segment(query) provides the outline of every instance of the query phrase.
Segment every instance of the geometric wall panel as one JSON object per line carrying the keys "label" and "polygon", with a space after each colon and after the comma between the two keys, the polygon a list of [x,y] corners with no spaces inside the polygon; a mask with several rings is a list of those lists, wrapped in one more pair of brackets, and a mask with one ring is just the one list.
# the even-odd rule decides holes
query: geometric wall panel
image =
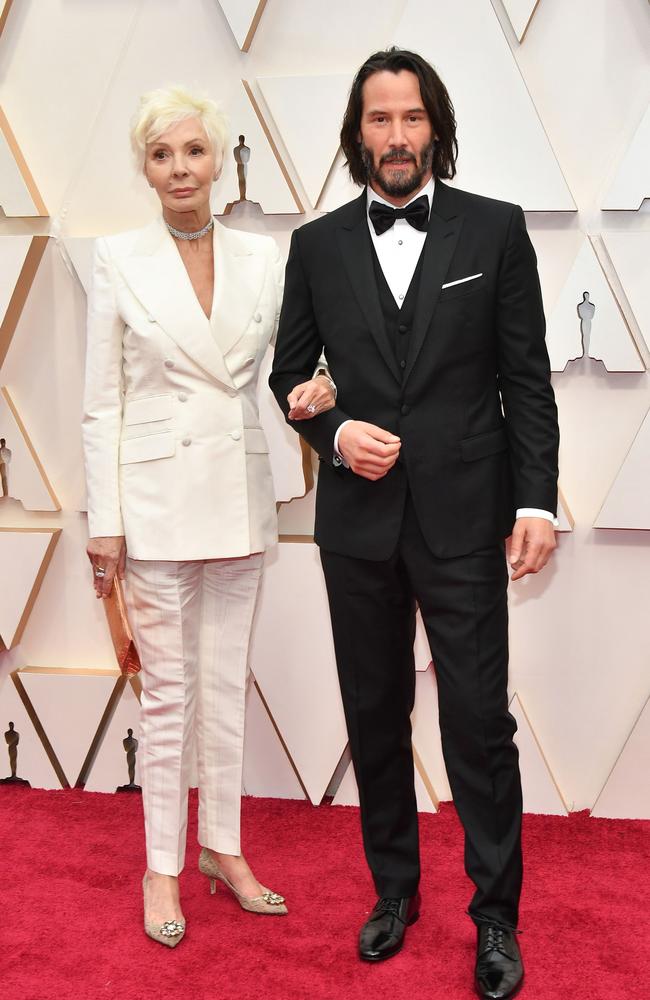
{"label": "geometric wall panel", "polygon": [[71,785],[75,782],[93,739],[104,708],[115,685],[116,677],[114,673],[93,671],[85,673],[78,671],[26,668],[18,671],[18,675],[29,697],[37,716],[49,738],[59,761]]}
{"label": "geometric wall panel", "polygon": [[594,524],[594,528],[650,529],[650,410],[645,418],[615,479]]}
{"label": "geometric wall panel", "polygon": [[0,367],[4,363],[9,347],[34,278],[48,241],[48,237],[44,236],[27,237],[21,236],[3,236],[0,240]]}
{"label": "geometric wall panel", "polygon": [[519,752],[524,808],[524,812],[552,815],[566,815],[569,811],[550,769],[524,708],[516,692],[510,701],[509,710],[516,720],[518,728],[514,741],[518,748]]}
{"label": "geometric wall panel", "polygon": [[0,5],[0,35],[1,35],[7,19],[13,0],[1,0]]}
{"label": "geometric wall panel", "polygon": [[639,210],[644,199],[650,198],[650,105],[649,105],[624,156],[611,186],[601,207],[606,210]]}
{"label": "geometric wall panel", "polygon": [[49,746],[50,754],[46,751],[47,739],[41,728],[40,734],[35,727],[31,706],[27,707],[19,694],[13,676],[6,677],[0,688],[0,779],[10,775],[10,766],[4,734],[9,728],[9,721],[14,723],[13,729],[18,735],[16,776],[28,781],[33,788],[58,789],[70,785],[69,777],[63,771]]}
{"label": "geometric wall panel", "polygon": [[231,30],[242,52],[248,52],[260,19],[266,5],[267,0],[219,0],[219,3],[228,22]]}
{"label": "geometric wall panel", "polygon": [[59,247],[66,263],[70,262],[85,292],[89,293],[92,274],[92,267],[95,241],[94,237],[67,237],[62,239]]}
{"label": "geometric wall panel", "polygon": [[57,511],[61,509],[56,496],[49,482],[44,469],[30,441],[24,426],[6,387],[1,387],[0,392],[0,439],[4,439],[6,452],[10,453],[10,457],[6,454],[1,467],[2,473],[2,485],[0,489],[0,499],[6,495],[20,501],[26,510],[47,511]]}
{"label": "geometric wall panel", "polygon": [[[133,684],[126,683],[108,724],[105,728],[84,783],[84,788],[88,791],[113,793],[117,787],[129,783],[126,755],[123,744],[129,728],[133,730],[133,737],[139,739],[139,727],[140,705]],[[116,673],[109,678],[110,684],[103,704],[95,706],[92,716],[93,726],[97,727],[101,716],[114,688],[117,677]],[[140,784],[140,752],[136,756],[135,784]],[[77,768],[70,779],[76,781],[80,768]]]}
{"label": "geometric wall panel", "polygon": [[326,592],[316,545],[310,542],[280,542],[276,549],[267,553],[252,637],[249,662],[264,701],[311,801],[320,804],[348,741],[337,676]]}
{"label": "geometric wall panel", "polygon": [[648,779],[648,761],[650,761],[650,697],[646,702],[615,763],[591,812],[593,817],[625,818],[650,820],[650,783]]}
{"label": "geometric wall panel", "polygon": [[585,237],[562,290],[549,316],[546,339],[552,371],[564,371],[569,363],[583,357],[601,361],[609,372],[643,372],[645,367],[591,242]]}
{"label": "geometric wall panel", "polygon": [[7,217],[47,217],[48,213],[4,113],[0,107],[0,208]]}
{"label": "geometric wall panel", "polygon": [[[394,34],[394,40],[400,46],[413,49],[432,62],[452,96],[458,123],[459,149],[458,184],[461,188],[517,203],[528,211],[576,211],[575,204],[513,54],[492,5],[484,0],[468,0],[452,5],[442,0],[408,0],[403,16]],[[463,51],[462,60],[456,55]]]}
{"label": "geometric wall panel", "polygon": [[646,231],[636,232],[603,232],[602,236],[607,252],[621,284],[649,351],[650,345],[650,232]]}
{"label": "geometric wall panel", "polygon": [[555,529],[559,532],[570,532],[574,530],[575,522],[561,489],[558,489],[558,506],[557,511],[558,527]]}
{"label": "geometric wall panel", "polygon": [[353,78],[352,74],[258,78],[257,82],[312,206],[316,207],[338,149],[342,115]]}
{"label": "geometric wall panel", "polygon": [[61,532],[60,528],[47,528],[15,529],[0,527],[0,608],[0,649],[3,645],[8,649],[19,643]]}
{"label": "geometric wall panel", "polygon": [[519,42],[522,42],[526,31],[540,0],[502,0],[508,16]]}
{"label": "geometric wall panel", "polygon": [[[236,148],[239,134],[244,135],[245,144],[250,150],[250,158],[246,167],[246,201],[259,204],[264,214],[289,214],[302,213],[304,209],[283,164],[279,153],[248,84],[242,80],[242,85],[231,94],[228,105],[232,147]],[[219,215],[226,213],[240,198],[237,162],[232,148],[224,151],[223,170],[218,183],[214,186],[211,203],[214,212]]]}
{"label": "geometric wall panel", "polygon": [[305,799],[305,793],[262,700],[256,685],[252,682],[248,688],[246,707],[243,773],[243,794],[295,799]]}

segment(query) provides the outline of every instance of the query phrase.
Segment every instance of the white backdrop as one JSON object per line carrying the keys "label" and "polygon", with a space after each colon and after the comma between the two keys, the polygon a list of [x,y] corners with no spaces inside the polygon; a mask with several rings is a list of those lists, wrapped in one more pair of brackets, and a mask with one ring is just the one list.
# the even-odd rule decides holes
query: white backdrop
{"label": "white backdrop", "polygon": [[[648,131],[650,5],[644,0],[540,0],[521,43],[523,5],[509,0],[356,0],[273,0],[223,5],[207,0],[16,0],[0,38],[0,105],[50,216],[25,217],[25,185],[6,135],[0,154],[1,233],[0,313],[8,312],[0,337],[0,386],[6,386],[62,510],[25,510],[18,475],[10,498],[0,500],[0,528],[62,528],[18,645],[0,655],[0,731],[12,718],[21,734],[19,765],[34,784],[56,788],[60,782],[33,729],[36,715],[70,784],[76,780],[114,684],[114,655],[105,619],[89,585],[79,424],[84,353],[85,272],[90,237],[144,224],[157,210],[156,198],[132,169],[127,126],[141,91],[174,81],[200,86],[222,100],[232,119],[232,147],[243,132],[251,149],[247,205],[225,218],[226,225],[272,233],[286,253],[292,229],[355,194],[334,159],[347,81],[369,52],[394,42],[413,45],[439,67],[457,106],[461,147],[458,185],[522,203],[538,254],[551,341],[561,424],[561,486],[576,527],[562,535],[552,568],[511,588],[511,687],[517,716],[527,809],[545,811],[593,808],[600,814],[650,817],[650,787],[646,764],[650,750],[648,602],[650,597],[650,435],[647,422],[619,482],[617,476],[650,407],[650,311],[648,307],[650,162]],[[313,495],[287,502],[304,491],[300,451],[267,397],[262,410],[271,435],[283,541],[269,556],[253,649],[245,785],[254,794],[308,796],[317,803],[343,779],[336,802],[355,800],[344,756],[346,740],[336,681],[324,590],[312,536]],[[414,728],[422,809],[449,795],[437,738],[435,686],[421,642]],[[87,787],[108,790],[125,780],[121,738],[137,718],[137,700],[127,687],[90,771]],[[36,573],[31,563],[1,553],[17,551],[11,531],[0,551],[0,634],[8,647],[17,621],[2,623],[18,578]],[[51,235],[17,320],[13,288],[32,235]],[[580,352],[584,328],[576,311],[584,290],[597,308],[591,321],[591,356],[565,364]],[[237,197],[236,172],[230,159],[213,204],[217,213]],[[263,7],[248,53],[240,51],[234,32],[245,38],[253,16]],[[29,701],[29,712],[8,675],[16,668]],[[224,9],[246,14],[231,30]],[[0,744],[0,777],[9,767]],[[30,452],[21,437],[12,450]]]}

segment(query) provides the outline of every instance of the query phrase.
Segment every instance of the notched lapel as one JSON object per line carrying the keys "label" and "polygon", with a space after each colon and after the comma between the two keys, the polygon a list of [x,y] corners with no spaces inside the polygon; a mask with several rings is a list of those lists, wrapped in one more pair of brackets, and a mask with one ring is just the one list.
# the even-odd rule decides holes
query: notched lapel
{"label": "notched lapel", "polygon": [[[423,250],[423,259],[410,347],[404,378],[405,384],[413,369],[427,334],[442,287],[455,251],[464,220],[462,215],[443,217],[437,213],[435,195],[426,239]],[[436,181],[436,193],[441,182]],[[441,185],[445,192],[450,190]]]}
{"label": "notched lapel", "polygon": [[215,271],[214,298],[211,321],[215,337],[224,357],[234,348],[249,327],[262,291],[267,259],[263,254],[255,253],[243,244],[241,238],[224,227],[215,225],[214,257]]}
{"label": "notched lapel", "polygon": [[396,358],[385,328],[384,317],[381,308],[372,258],[372,246],[366,216],[366,194],[362,195],[363,204],[360,217],[353,225],[341,227],[336,232],[343,261],[349,276],[352,287],[370,331],[385,362],[399,383],[401,380]]}
{"label": "notched lapel", "polygon": [[210,324],[198,301],[185,267],[171,236],[165,230],[161,220],[157,226],[149,227],[145,232],[145,237],[136,247],[133,253],[116,258],[115,262],[132,292],[144,309],[189,357],[217,381],[234,388],[234,383],[210,329]]}

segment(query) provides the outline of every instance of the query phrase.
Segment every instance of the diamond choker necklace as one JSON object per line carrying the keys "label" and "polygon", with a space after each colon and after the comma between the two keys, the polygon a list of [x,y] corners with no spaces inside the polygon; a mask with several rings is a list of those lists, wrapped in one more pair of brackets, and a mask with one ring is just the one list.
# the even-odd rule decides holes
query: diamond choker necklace
{"label": "diamond choker necklace", "polygon": [[194,232],[187,232],[179,230],[175,228],[165,221],[165,225],[172,236],[181,240],[196,240],[202,237],[211,231],[214,226],[214,220],[212,216],[208,222],[201,230]]}

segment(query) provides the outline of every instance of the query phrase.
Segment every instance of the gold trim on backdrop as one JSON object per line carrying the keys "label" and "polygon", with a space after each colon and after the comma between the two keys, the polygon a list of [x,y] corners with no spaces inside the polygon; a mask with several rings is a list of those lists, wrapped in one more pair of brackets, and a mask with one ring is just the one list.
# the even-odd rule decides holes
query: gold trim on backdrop
{"label": "gold trim on backdrop", "polygon": [[570,814],[571,810],[557,782],[547,759],[545,755],[541,744],[533,727],[521,697],[517,691],[515,691],[509,701],[509,710],[516,698],[520,708],[527,723],[552,782],[567,813]]}
{"label": "gold trim on backdrop", "polygon": [[4,112],[0,106],[0,130],[3,134],[36,210],[35,215],[30,217],[48,217],[49,213],[38,190],[36,184],[18,144]]}
{"label": "gold trim on backdrop", "polygon": [[271,722],[278,738],[285,752],[307,801],[312,801],[298,769],[284,739],[267,702],[255,677],[253,677],[253,682],[259,696]]}
{"label": "gold trim on backdrop", "polygon": [[4,398],[9,408],[41,477],[49,495],[57,511],[61,511],[61,506],[53,489],[43,466],[33,446],[24,424],[14,403],[7,388],[5,387],[0,387],[0,393]]}
{"label": "gold trim on backdrop", "polygon": [[437,813],[440,807],[440,802],[432,782],[427,772],[423,762],[414,744],[412,744],[412,748],[414,764],[421,778],[434,807]]}
{"label": "gold trim on backdrop", "polygon": [[128,681],[127,675],[121,675],[117,679],[100,720],[96,731],[75,783],[74,788],[84,788],[86,782],[116,709]]}
{"label": "gold trim on backdrop", "polygon": [[58,542],[62,529],[58,528],[20,528],[0,527],[0,532],[21,533],[33,533],[52,534],[42,559],[41,564],[33,584],[19,623],[10,644],[7,648],[11,648],[17,645],[20,641],[37,597],[55,548]]}
{"label": "gold trim on backdrop", "polygon": [[279,151],[259,107],[257,101],[247,80],[242,79],[242,83],[256,115],[279,166],[282,173],[300,213],[304,214],[305,210],[301,202],[296,189],[280,155]]}
{"label": "gold trim on backdrop", "polygon": [[4,362],[24,306],[49,238],[48,236],[34,236],[32,239],[0,327],[0,368]]}
{"label": "gold trim on backdrop", "polygon": [[18,675],[19,671],[15,671],[10,674],[15,687],[37,735],[63,789],[71,786],[64,772],[33,705]]}
{"label": "gold trim on backdrop", "polygon": [[266,6],[267,0],[260,0],[245,39],[241,47],[241,52],[248,52],[251,45],[262,15]]}
{"label": "gold trim on backdrop", "polygon": [[0,35],[1,35],[6,23],[7,18],[11,8],[13,0],[4,0],[0,6]]}
{"label": "gold trim on backdrop", "polygon": [[629,743],[644,713],[650,704],[650,695],[645,701],[632,726],[602,786],[590,810],[590,816],[592,816],[600,799],[605,791]]}

